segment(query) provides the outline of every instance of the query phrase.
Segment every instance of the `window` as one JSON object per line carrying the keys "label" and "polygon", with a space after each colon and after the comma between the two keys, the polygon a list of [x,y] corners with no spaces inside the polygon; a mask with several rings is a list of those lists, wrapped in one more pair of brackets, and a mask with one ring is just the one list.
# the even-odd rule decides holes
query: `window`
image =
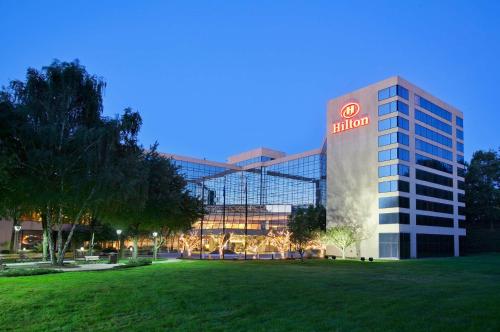
{"label": "window", "polygon": [[462,152],[463,154],[464,150],[464,144],[457,141],[456,144],[457,142],[457,151]]}
{"label": "window", "polygon": [[465,165],[464,156],[462,155],[457,154],[456,157],[457,164],[458,163],[464,165]]}
{"label": "window", "polygon": [[380,166],[378,169],[378,174],[379,178],[390,176],[400,175],[401,176],[409,177],[409,167],[405,165],[401,164],[391,164],[393,165]]}
{"label": "window", "polygon": [[417,234],[417,255],[419,258],[432,257],[437,257],[454,256],[454,235],[441,235],[421,234]]}
{"label": "window", "polygon": [[408,135],[405,134],[400,132],[395,132],[389,134],[383,135],[378,137],[378,144],[379,146],[383,146],[391,144],[398,143],[409,146],[409,139]]}
{"label": "window", "polygon": [[378,125],[378,131],[384,131],[389,129],[398,127],[407,130],[409,130],[409,124],[408,120],[398,116],[394,117],[393,117],[382,120],[379,120]]}
{"label": "window", "polygon": [[437,170],[445,172],[451,174],[453,174],[453,166],[450,164],[445,163],[419,154],[415,154],[416,159],[416,163],[419,165],[431,168]]}
{"label": "window", "polygon": [[452,187],[453,187],[453,179],[448,177],[429,172],[418,169],[416,171],[416,179],[433,183],[445,186]]}
{"label": "window", "polygon": [[452,139],[438,133],[430,129],[429,129],[417,124],[415,124],[415,134],[431,140],[443,145],[447,146],[451,148],[452,148]]}
{"label": "window", "polygon": [[465,195],[461,193],[459,193],[458,192],[457,197],[458,202],[465,203]]}
{"label": "window", "polygon": [[465,190],[465,182],[460,180],[457,180],[457,188],[463,190]]}
{"label": "window", "polygon": [[419,215],[417,213],[416,218],[416,224],[419,225],[426,226],[447,227],[452,227],[454,226],[454,222],[453,218],[437,217],[433,216]]}
{"label": "window", "polygon": [[453,214],[453,205],[435,202],[418,199],[416,201],[416,209],[419,210],[436,212],[440,213]]}
{"label": "window", "polygon": [[450,135],[452,135],[452,126],[441,121],[427,114],[416,109],[415,110],[415,119],[421,122],[429,125],[437,129]]}
{"label": "window", "polygon": [[404,259],[410,257],[410,233],[379,233],[379,258],[397,258]]}
{"label": "window", "polygon": [[410,215],[407,213],[380,213],[379,216],[379,224],[409,224],[410,222]]}
{"label": "window", "polygon": [[460,177],[464,178],[465,176],[465,169],[463,168],[457,167],[457,175]]}
{"label": "window", "polygon": [[387,99],[396,96],[396,95],[401,97],[407,100],[409,99],[409,93],[407,89],[399,85],[395,85],[378,91],[378,99],[379,101]]}
{"label": "window", "polygon": [[432,187],[427,186],[419,184],[416,184],[416,194],[426,196],[453,201],[453,192],[451,191],[443,190],[438,188]]}
{"label": "window", "polygon": [[391,197],[383,197],[379,198],[379,209],[390,208],[398,207],[403,208],[408,208],[410,207],[409,198],[407,197],[397,196],[393,196]]}
{"label": "window", "polygon": [[380,105],[378,107],[378,115],[381,116],[391,113],[396,112],[400,112],[405,114],[408,115],[409,113],[408,105],[398,100],[394,101]]}
{"label": "window", "polygon": [[405,149],[399,148],[392,148],[394,149],[383,150],[378,152],[378,161],[381,162],[396,159],[400,159],[405,161],[409,161],[409,151]]}
{"label": "window", "polygon": [[456,116],[456,125],[462,128],[463,128],[463,119],[460,117]]}
{"label": "window", "polygon": [[461,130],[457,128],[456,131],[456,137],[459,139],[464,140],[464,132]]}
{"label": "window", "polygon": [[447,159],[451,161],[453,161],[453,153],[450,151],[439,147],[421,140],[416,138],[415,140],[415,144],[416,150],[419,150],[436,156],[442,158]]}
{"label": "window", "polygon": [[422,97],[418,95],[415,95],[415,104],[446,120],[451,122],[452,120],[452,114],[444,109],[433,103]]}
{"label": "window", "polygon": [[462,216],[465,216],[466,214],[465,207],[459,206],[458,209],[458,214]]}
{"label": "window", "polygon": [[393,181],[388,181],[380,182],[378,185],[378,192],[380,193],[393,192],[400,191],[405,192],[409,192],[409,182],[401,180],[391,180]]}

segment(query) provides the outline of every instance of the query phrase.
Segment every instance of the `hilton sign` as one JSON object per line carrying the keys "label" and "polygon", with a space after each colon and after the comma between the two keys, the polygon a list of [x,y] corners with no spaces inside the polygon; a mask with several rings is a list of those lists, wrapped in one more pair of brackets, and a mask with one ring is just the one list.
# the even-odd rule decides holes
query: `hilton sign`
{"label": "hilton sign", "polygon": [[334,134],[346,131],[352,129],[367,125],[369,124],[369,120],[368,116],[361,117],[355,118],[360,111],[360,105],[354,102],[350,102],[341,108],[340,114],[344,120],[339,122],[333,123],[333,132]]}

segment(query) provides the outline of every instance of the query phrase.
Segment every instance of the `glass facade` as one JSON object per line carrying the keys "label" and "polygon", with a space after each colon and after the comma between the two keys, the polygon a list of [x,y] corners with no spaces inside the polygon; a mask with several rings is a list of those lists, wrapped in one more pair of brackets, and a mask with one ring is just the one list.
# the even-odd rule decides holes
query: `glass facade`
{"label": "glass facade", "polygon": [[[326,205],[326,154],[318,153],[296,158],[292,156],[281,162],[272,163],[265,166],[259,162],[264,160],[248,159],[247,165],[258,163],[255,167],[245,168],[230,164],[218,166],[214,166],[209,163],[188,161],[173,158],[173,163],[180,167],[180,173],[184,175],[188,182],[188,188],[192,194],[203,199],[207,213],[203,219],[203,234],[218,234],[225,232],[236,234],[243,234],[246,220],[248,234],[253,235],[265,234],[271,229],[281,229],[285,228],[293,208],[319,204]],[[201,225],[199,221],[193,228],[200,230]]]}
{"label": "glass facade", "polygon": [[429,115],[416,109],[415,110],[415,119],[423,123],[433,127],[441,131],[450,135],[452,135],[452,126]]}
{"label": "glass facade", "polygon": [[407,89],[399,85],[395,85],[378,91],[378,99],[379,101],[387,99],[392,97],[399,96],[407,100],[409,99],[409,93]]}

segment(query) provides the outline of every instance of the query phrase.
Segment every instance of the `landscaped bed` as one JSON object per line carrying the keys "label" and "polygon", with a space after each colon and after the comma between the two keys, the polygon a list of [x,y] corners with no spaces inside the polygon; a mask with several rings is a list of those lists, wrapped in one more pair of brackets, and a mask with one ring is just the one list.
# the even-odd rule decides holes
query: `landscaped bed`
{"label": "landscaped bed", "polygon": [[155,264],[148,266],[100,272],[67,273],[13,278],[0,278],[0,326],[2,330],[50,330],[137,331],[161,330],[200,331],[360,331],[372,330],[387,331],[460,331],[465,330],[500,331],[500,254],[469,257],[386,262],[381,261],[369,262],[333,260],[279,261],[179,261],[175,264]]}

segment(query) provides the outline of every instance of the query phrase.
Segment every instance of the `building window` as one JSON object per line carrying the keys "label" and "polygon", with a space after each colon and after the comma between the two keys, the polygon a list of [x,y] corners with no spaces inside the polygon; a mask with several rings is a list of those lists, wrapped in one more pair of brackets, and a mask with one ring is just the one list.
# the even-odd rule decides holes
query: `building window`
{"label": "building window", "polygon": [[396,96],[396,95],[401,97],[407,100],[409,99],[409,93],[407,89],[399,85],[395,85],[378,91],[378,99],[379,101],[387,99]]}
{"label": "building window", "polygon": [[432,257],[437,257],[454,256],[454,239],[453,235],[441,235],[421,234],[417,234],[417,255],[419,258]]}
{"label": "building window", "polygon": [[465,190],[465,182],[460,180],[457,180],[457,188],[461,190]]}
{"label": "building window", "polygon": [[378,170],[378,174],[379,178],[390,176],[400,175],[401,176],[409,177],[409,167],[405,165],[401,164],[393,164],[391,165],[379,166]]}
{"label": "building window", "polygon": [[444,109],[435,104],[420,96],[415,94],[415,104],[446,120],[451,122],[452,120],[452,114]]}
{"label": "building window", "polygon": [[464,165],[465,165],[465,163],[464,156],[459,154],[458,155],[457,153],[456,158],[457,163]]}
{"label": "building window", "polygon": [[462,152],[463,154],[464,150],[464,144],[457,141],[456,144],[457,142],[457,151]]}
{"label": "building window", "polygon": [[401,180],[391,180],[393,181],[388,181],[380,182],[378,185],[378,193],[393,192],[399,191],[404,192],[409,192],[409,182]]}
{"label": "building window", "polygon": [[407,213],[401,213],[395,212],[397,213],[380,213],[379,216],[379,224],[409,224],[410,222],[410,215]]}
{"label": "building window", "polygon": [[429,201],[418,199],[416,201],[416,206],[417,210],[436,212],[440,213],[453,214],[453,205]]}
{"label": "building window", "polygon": [[425,226],[446,227],[454,227],[454,222],[453,218],[437,217],[433,216],[421,215],[416,214],[416,224],[418,225]]}
{"label": "building window", "polygon": [[383,150],[378,152],[378,161],[381,162],[396,159],[400,159],[405,161],[409,161],[409,151],[405,149],[399,148],[392,148],[394,149]]}
{"label": "building window", "polygon": [[398,143],[408,146],[409,144],[409,139],[408,135],[405,134],[400,132],[396,132],[384,135],[378,137],[378,146],[383,146]]}
{"label": "building window", "polygon": [[398,207],[403,208],[409,208],[410,206],[409,199],[408,197],[398,196],[392,196],[390,197],[383,197],[379,198],[379,209],[390,208]]}
{"label": "building window", "polygon": [[453,179],[448,177],[433,173],[418,169],[416,169],[416,179],[433,183],[445,186],[452,187],[453,187]]}
{"label": "building window", "polygon": [[456,125],[462,128],[463,128],[463,119],[460,117],[456,116]]}
{"label": "building window", "polygon": [[442,199],[447,200],[453,201],[453,192],[451,191],[443,190],[438,188],[432,187],[427,186],[419,184],[416,184],[416,194],[426,196]]}
{"label": "building window", "polygon": [[464,132],[461,130],[457,128],[456,131],[456,137],[459,139],[464,140]]}
{"label": "building window", "polygon": [[465,207],[459,206],[458,209],[458,214],[462,216],[465,216],[466,214]]}
{"label": "building window", "polygon": [[423,123],[431,126],[437,129],[450,135],[452,135],[452,126],[441,121],[427,114],[416,109],[415,110],[415,119]]}
{"label": "building window", "polygon": [[419,154],[415,154],[416,162],[419,165],[423,166],[437,170],[451,174],[453,174],[453,166],[450,164],[445,163]]}
{"label": "building window", "polygon": [[416,138],[415,141],[415,146],[416,150],[420,150],[420,151],[428,153],[438,157],[453,161],[453,155],[452,151],[447,150],[426,142]]}
{"label": "building window", "polygon": [[459,193],[458,192],[457,197],[458,202],[465,203],[465,195],[463,193]]}
{"label": "building window", "polygon": [[397,258],[404,259],[410,257],[410,233],[379,233],[379,258]]}
{"label": "building window", "polygon": [[408,105],[398,100],[394,101],[380,105],[378,107],[378,115],[381,116],[395,112],[400,112],[404,114],[409,115],[409,112]]}
{"label": "building window", "polygon": [[398,127],[407,130],[409,130],[409,124],[408,120],[398,116],[394,117],[393,117],[382,120],[379,120],[378,125],[378,131],[384,131],[389,129]]}
{"label": "building window", "polygon": [[463,168],[457,167],[457,176],[464,178],[465,176],[465,168]]}
{"label": "building window", "polygon": [[429,129],[417,124],[415,124],[415,134],[420,136],[431,140],[438,143],[449,147],[452,148],[452,139],[438,133],[430,129]]}

